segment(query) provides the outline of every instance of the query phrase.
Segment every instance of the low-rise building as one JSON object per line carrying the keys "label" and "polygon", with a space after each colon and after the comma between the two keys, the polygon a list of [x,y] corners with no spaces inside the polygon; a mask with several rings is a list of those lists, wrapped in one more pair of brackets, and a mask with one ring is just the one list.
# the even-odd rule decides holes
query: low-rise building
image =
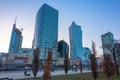
{"label": "low-rise building", "polygon": [[33,57],[28,55],[29,54],[13,54],[5,53],[1,53],[2,64],[12,64],[10,65],[15,64],[24,64],[22,65],[32,64]]}

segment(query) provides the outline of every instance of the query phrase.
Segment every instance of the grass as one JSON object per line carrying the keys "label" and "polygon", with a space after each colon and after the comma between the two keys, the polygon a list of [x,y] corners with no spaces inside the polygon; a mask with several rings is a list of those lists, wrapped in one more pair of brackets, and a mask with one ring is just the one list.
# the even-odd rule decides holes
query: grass
{"label": "grass", "polygon": [[[84,73],[82,74],[70,74],[67,76],[67,80],[94,80],[94,79],[91,73]],[[57,76],[52,76],[52,79],[50,80],[66,80],[66,76],[64,75],[59,75]],[[104,74],[100,72],[99,74],[98,72],[98,76],[97,80],[107,80],[108,79]],[[111,80],[120,80],[120,76],[113,75],[111,78]],[[22,80],[42,80],[42,78],[41,77],[36,79],[32,78],[24,79],[19,79]]]}

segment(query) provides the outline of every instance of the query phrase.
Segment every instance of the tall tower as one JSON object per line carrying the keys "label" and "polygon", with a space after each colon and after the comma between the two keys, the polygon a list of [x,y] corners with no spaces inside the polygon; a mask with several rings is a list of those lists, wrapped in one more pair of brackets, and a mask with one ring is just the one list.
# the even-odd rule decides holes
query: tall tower
{"label": "tall tower", "polygon": [[9,47],[9,51],[7,52],[12,54],[13,53],[18,53],[21,48],[23,36],[22,35],[22,31],[16,28],[16,19],[15,22],[13,25],[13,27],[11,37]]}
{"label": "tall tower", "polygon": [[101,36],[102,44],[103,50],[103,54],[107,54],[110,53],[108,49],[106,47],[110,46],[108,47],[112,48],[114,44],[114,37],[112,33],[111,32],[107,32],[109,33],[106,33],[102,35]]}
{"label": "tall tower", "polygon": [[84,57],[83,51],[82,38],[82,32],[81,27],[75,24],[75,22],[72,22],[71,26],[69,28],[70,42],[70,57],[74,59],[79,59],[79,58],[83,59]]}
{"label": "tall tower", "polygon": [[57,55],[57,50],[58,34],[58,11],[50,6],[46,4],[43,4],[41,8],[39,10],[36,17],[35,29],[34,34],[33,48],[39,48],[40,50],[40,58],[41,60],[45,60],[47,57],[47,52],[49,48],[52,49],[52,58],[54,61]]}

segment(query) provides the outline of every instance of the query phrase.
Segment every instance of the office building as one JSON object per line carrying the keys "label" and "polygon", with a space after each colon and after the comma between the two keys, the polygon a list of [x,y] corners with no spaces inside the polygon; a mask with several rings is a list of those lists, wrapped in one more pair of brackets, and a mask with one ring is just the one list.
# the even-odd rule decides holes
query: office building
{"label": "office building", "polygon": [[70,56],[69,55],[69,46],[64,40],[60,40],[58,43],[58,51],[60,55],[60,58],[65,58],[66,55]]}
{"label": "office building", "polygon": [[88,47],[84,47],[83,50],[84,56],[86,59],[90,59],[90,54],[91,52],[89,48]]}
{"label": "office building", "polygon": [[111,32],[107,32],[109,33],[106,33],[102,35],[101,34],[102,46],[103,50],[103,54],[107,54],[111,53],[108,49],[109,46],[109,49],[112,49],[114,45],[114,37],[112,33]]}
{"label": "office building", "polygon": [[40,54],[39,58],[42,60],[45,60],[47,57],[48,49],[52,49],[52,59],[55,60],[57,55],[57,50],[58,34],[58,10],[57,10],[46,4],[43,4],[42,6],[37,13],[35,25],[34,37],[33,42],[33,48],[39,48],[40,50]]}
{"label": "office building", "polygon": [[16,20],[13,26],[11,37],[9,46],[9,50],[8,53],[15,54],[13,53],[18,53],[21,48],[23,36],[22,35],[22,30],[17,29],[16,26]]}
{"label": "office building", "polygon": [[75,22],[72,22],[71,26],[69,28],[70,42],[70,57],[73,59],[81,59],[79,58],[83,59],[84,57],[83,49],[82,40],[82,31],[80,26],[75,24]]}
{"label": "office building", "polygon": [[82,61],[83,61],[83,65],[87,67],[90,65],[90,56],[91,52],[89,48],[88,47],[84,47],[83,49],[84,57]]}

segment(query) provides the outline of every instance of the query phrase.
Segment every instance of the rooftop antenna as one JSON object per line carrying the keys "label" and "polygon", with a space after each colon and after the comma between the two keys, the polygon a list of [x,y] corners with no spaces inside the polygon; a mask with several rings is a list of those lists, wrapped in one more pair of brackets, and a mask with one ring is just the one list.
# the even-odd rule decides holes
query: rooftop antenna
{"label": "rooftop antenna", "polygon": [[13,26],[15,29],[16,25],[17,15],[15,18],[15,22]]}

